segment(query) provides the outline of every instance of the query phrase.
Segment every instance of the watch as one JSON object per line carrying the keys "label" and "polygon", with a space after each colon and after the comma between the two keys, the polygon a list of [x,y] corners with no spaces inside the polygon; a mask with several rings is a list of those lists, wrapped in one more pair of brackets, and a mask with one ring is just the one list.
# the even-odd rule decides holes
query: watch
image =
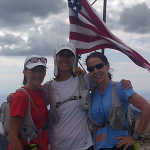
{"label": "watch", "polygon": [[134,132],[132,136],[133,139],[137,141],[137,140],[141,140],[143,138],[138,134],[140,133]]}

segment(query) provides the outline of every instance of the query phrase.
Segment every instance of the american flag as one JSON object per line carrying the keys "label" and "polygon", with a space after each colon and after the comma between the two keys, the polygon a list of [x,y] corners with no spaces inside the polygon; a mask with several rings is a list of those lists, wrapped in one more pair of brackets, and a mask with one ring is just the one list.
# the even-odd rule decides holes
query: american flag
{"label": "american flag", "polygon": [[69,41],[76,47],[77,53],[78,54],[82,54],[101,49],[108,48],[114,49],[119,51],[123,53],[129,57],[135,64],[141,67],[146,68],[149,72],[150,70],[150,63],[146,60],[139,54],[124,43],[114,35],[111,32],[107,27],[105,23],[101,20],[100,16],[97,13],[87,1],[88,0],[68,0],[69,12],[70,28],[70,32]]}

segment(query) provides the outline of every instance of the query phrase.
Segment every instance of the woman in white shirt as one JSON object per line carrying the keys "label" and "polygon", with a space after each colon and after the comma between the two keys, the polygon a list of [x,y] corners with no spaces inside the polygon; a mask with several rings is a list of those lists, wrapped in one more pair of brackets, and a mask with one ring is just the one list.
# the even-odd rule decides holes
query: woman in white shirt
{"label": "woman in white shirt", "polygon": [[[87,121],[87,112],[80,109],[79,90],[76,90],[77,86],[78,86],[79,78],[75,73],[76,59],[76,50],[72,44],[67,42],[66,42],[58,44],[55,50],[54,61],[54,76],[56,77],[52,82],[52,88],[54,96],[54,98],[57,104],[60,103],[62,104],[58,108],[61,115],[60,119],[57,123],[53,123],[52,133],[50,141],[51,149],[54,150],[92,150],[92,146],[93,144],[90,132],[88,128]],[[87,85],[88,90],[89,89],[93,89],[92,88],[97,85],[93,81],[88,74],[83,75]],[[44,84],[43,87],[43,91],[46,92],[44,95],[48,95],[48,92],[51,92],[46,89],[46,84]],[[67,101],[68,102],[62,103],[66,100],[72,96],[72,94],[74,95],[75,99]],[[52,104],[51,103],[51,99],[48,99],[48,103]],[[127,80],[124,84],[130,84]],[[52,106],[51,104],[51,110],[52,108],[53,110]]]}

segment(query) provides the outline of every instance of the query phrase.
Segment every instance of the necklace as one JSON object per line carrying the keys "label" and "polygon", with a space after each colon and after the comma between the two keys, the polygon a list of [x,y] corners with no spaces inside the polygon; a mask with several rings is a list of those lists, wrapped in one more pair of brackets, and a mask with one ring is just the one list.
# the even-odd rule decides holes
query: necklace
{"label": "necklace", "polygon": [[[105,123],[107,119],[106,118],[105,112],[103,104],[103,95],[99,104],[99,112],[103,119],[103,123]],[[104,114],[101,113],[101,109],[102,109]]]}

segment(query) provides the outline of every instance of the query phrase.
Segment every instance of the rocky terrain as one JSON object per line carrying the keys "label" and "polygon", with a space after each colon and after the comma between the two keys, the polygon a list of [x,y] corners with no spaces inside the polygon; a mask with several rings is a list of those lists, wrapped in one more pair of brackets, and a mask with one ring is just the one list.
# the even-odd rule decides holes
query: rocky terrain
{"label": "rocky terrain", "polygon": [[[149,124],[144,133],[142,136],[142,139],[139,143],[139,150],[150,150],[150,121]],[[135,126],[135,131],[139,123],[140,119],[140,117],[141,113],[137,111],[135,111],[133,110],[134,117],[136,121]]]}
{"label": "rocky terrain", "polygon": [[3,136],[0,134],[0,150],[7,150],[8,144],[7,137]]}
{"label": "rocky terrain", "polygon": [[[150,150],[150,122],[146,130],[142,136],[142,139],[139,144],[140,147],[139,150]],[[139,120],[137,121],[136,122],[135,128],[138,126],[139,122]]]}
{"label": "rocky terrain", "polygon": [[145,132],[142,137],[143,137],[141,141],[140,142],[140,146],[139,150],[150,150],[150,132]]}
{"label": "rocky terrain", "polygon": [[[146,130],[142,136],[142,140],[140,141],[139,146],[140,147],[139,150],[150,150],[150,122]],[[0,150],[7,150],[8,142],[6,138],[7,137],[5,137],[0,134]],[[136,129],[139,123],[140,117],[140,113],[138,112],[134,112],[134,117],[136,121],[135,125],[135,129]]]}

